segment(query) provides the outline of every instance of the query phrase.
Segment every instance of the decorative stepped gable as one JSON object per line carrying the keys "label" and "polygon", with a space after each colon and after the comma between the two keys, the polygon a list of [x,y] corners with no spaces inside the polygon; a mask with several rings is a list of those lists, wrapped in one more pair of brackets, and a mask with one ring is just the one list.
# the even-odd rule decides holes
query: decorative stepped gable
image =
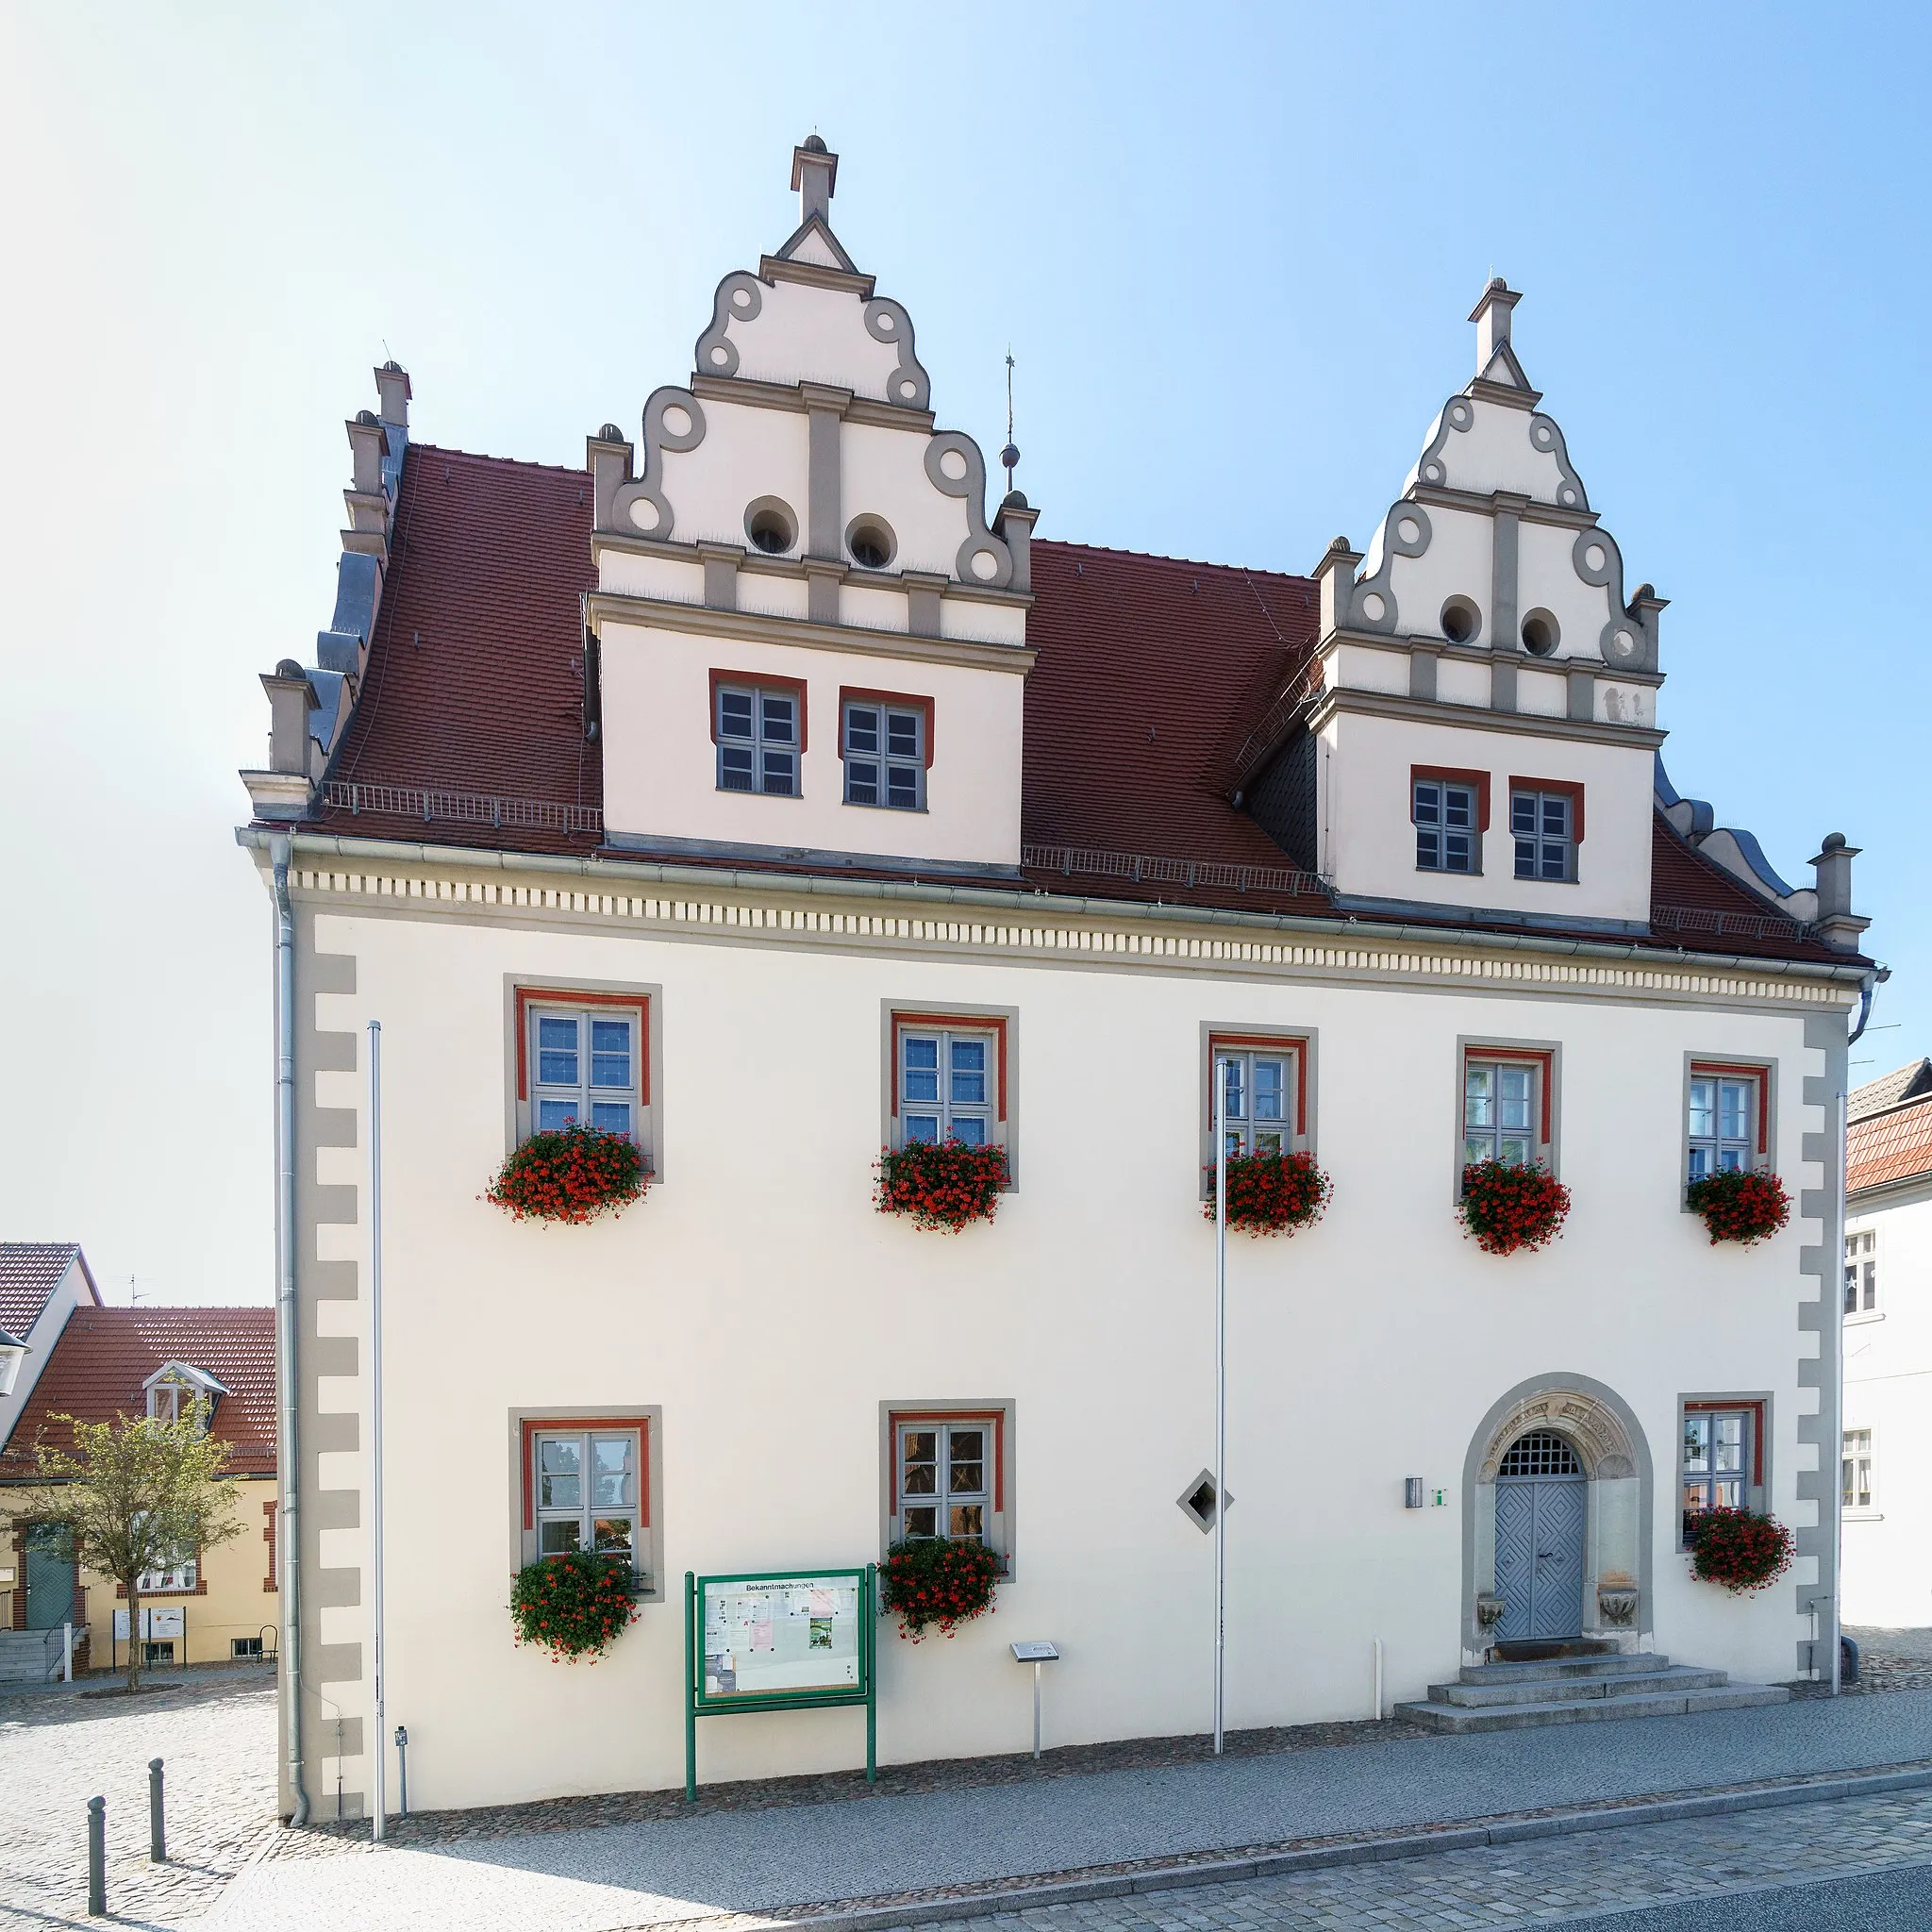
{"label": "decorative stepped gable", "polygon": [[408,442],[408,375],[391,359],[375,371],[380,413],[364,409],[345,425],[352,454],[352,480],[344,494],[350,524],[342,532],[335,608],[328,627],[318,634],[316,663],[311,668],[287,658],[261,679],[272,708],[268,768],[241,773],[258,819],[286,821],[308,817],[314,794],[346,732],[365,678],[391,557],[391,544]]}
{"label": "decorative stepped gable", "polygon": [[[1319,563],[1320,629],[1311,665],[1263,736],[1272,741],[1237,795],[1264,830],[1325,880],[1344,911],[1645,934],[1653,927],[1653,857],[1658,811],[1694,846],[1700,840],[1658,786],[1659,598],[1647,583],[1625,596],[1622,553],[1593,508],[1556,421],[1541,409],[1510,338],[1517,293],[1495,278],[1475,306],[1476,375],[1442,407],[1365,558],[1338,537]],[[1819,894],[1790,892],[1745,835],[1723,834],[1704,853],[1798,932],[1813,924],[1833,947],[1854,950],[1861,924],[1849,915],[1848,847],[1827,845]],[[1458,865],[1423,863],[1418,784],[1454,784],[1473,807],[1470,851]],[[1511,813],[1549,807],[1565,837],[1556,865],[1521,858]]]}
{"label": "decorative stepped gable", "polygon": [[[611,844],[693,857],[797,859],[808,864],[1014,874],[1020,861],[1020,759],[1034,510],[1014,491],[987,521],[985,458],[971,436],[937,427],[910,316],[856,267],[829,224],[839,159],[814,136],[791,158],[801,219],[779,251],[720,281],[688,386],[658,388],[645,403],[638,445],[609,424],[587,444],[594,498],[592,558],[599,580],[585,611],[598,661],[607,837]],[[917,811],[852,807],[841,764],[844,699],[855,691],[881,694],[924,714],[924,781]],[[718,688],[798,693],[797,757],[787,802],[724,784],[716,751]]]}

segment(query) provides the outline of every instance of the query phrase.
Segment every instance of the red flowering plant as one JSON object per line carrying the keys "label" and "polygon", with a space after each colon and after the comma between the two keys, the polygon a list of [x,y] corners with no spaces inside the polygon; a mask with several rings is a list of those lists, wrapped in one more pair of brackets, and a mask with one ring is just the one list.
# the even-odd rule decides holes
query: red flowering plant
{"label": "red flowering plant", "polygon": [[914,1141],[897,1149],[885,1147],[876,1165],[875,1205],[879,1212],[908,1215],[921,1229],[957,1233],[974,1220],[992,1221],[999,1195],[1009,1180],[1007,1150],[1000,1145],[968,1143],[951,1138],[942,1142]]}
{"label": "red flowering plant", "polygon": [[628,1558],[579,1551],[549,1557],[523,1567],[513,1579],[510,1607],[516,1642],[541,1645],[557,1660],[573,1663],[582,1658],[594,1662],[608,1645],[640,1614],[636,1598],[639,1583]]}
{"label": "red flowering plant", "polygon": [[626,1136],[607,1132],[572,1120],[560,1130],[535,1132],[508,1157],[482,1198],[510,1213],[518,1222],[526,1218],[577,1224],[587,1224],[608,1210],[615,1214],[642,1197],[650,1179],[638,1146]]}
{"label": "red flowering plant", "polygon": [[958,1624],[993,1609],[994,1590],[1003,1567],[998,1554],[978,1541],[932,1538],[892,1544],[879,1572],[881,1607],[901,1617],[900,1638],[921,1642],[928,1628],[936,1625],[942,1636],[951,1640]]}
{"label": "red flowering plant", "polygon": [[1464,1166],[1458,1212],[1468,1238],[1473,1238],[1485,1252],[1499,1255],[1541,1249],[1558,1235],[1570,1209],[1571,1192],[1541,1163],[1515,1164],[1491,1159]]}
{"label": "red flowering plant", "polygon": [[1685,1519],[1686,1535],[1692,1554],[1691,1574],[1697,1579],[1720,1584],[1735,1594],[1746,1594],[1766,1589],[1789,1569],[1796,1552],[1792,1532],[1774,1517],[1737,1507],[1719,1507],[1692,1513]]}
{"label": "red flowering plant", "polygon": [[[1291,1234],[1318,1221],[1333,1193],[1332,1182],[1308,1153],[1272,1149],[1226,1156],[1227,1193],[1227,1225],[1257,1236]],[[1215,1167],[1206,1169],[1208,1197],[1204,1206],[1204,1218],[1216,1220]]]}
{"label": "red flowering plant", "polygon": [[1687,1191],[1687,1205],[1705,1221],[1711,1245],[1729,1240],[1746,1245],[1771,1237],[1788,1224],[1791,1204],[1787,1191],[1776,1174],[1762,1170],[1719,1170],[1691,1180]]}

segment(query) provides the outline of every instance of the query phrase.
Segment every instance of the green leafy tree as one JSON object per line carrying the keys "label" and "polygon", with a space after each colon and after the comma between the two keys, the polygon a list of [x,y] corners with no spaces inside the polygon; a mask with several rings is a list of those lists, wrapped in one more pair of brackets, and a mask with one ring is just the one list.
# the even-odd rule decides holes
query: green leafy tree
{"label": "green leafy tree", "polygon": [[235,1519],[236,1485],[225,1475],[230,1445],[208,1434],[210,1405],[199,1400],[177,1420],[120,1415],[111,1423],[92,1423],[62,1415],[51,1419],[71,1425],[72,1450],[35,1443],[40,1478],[62,1487],[57,1509],[77,1562],[114,1580],[125,1590],[130,1635],[126,1689],[139,1689],[141,1663],[141,1578],[205,1553],[242,1534],[243,1525]]}

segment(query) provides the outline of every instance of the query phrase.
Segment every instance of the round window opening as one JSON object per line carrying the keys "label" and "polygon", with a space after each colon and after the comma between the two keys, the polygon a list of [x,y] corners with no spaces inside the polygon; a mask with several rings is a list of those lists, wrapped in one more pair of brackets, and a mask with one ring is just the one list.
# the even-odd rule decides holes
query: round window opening
{"label": "round window opening", "polygon": [[895,540],[890,526],[877,517],[866,516],[855,520],[848,529],[846,539],[848,548],[854,559],[864,569],[882,570],[891,563],[896,548]]}
{"label": "round window opening", "polygon": [[1522,639],[1526,651],[1541,658],[1547,658],[1555,654],[1559,639],[1559,628],[1553,615],[1546,610],[1537,609],[1526,615],[1522,624]]}
{"label": "round window opening", "polygon": [[1442,633],[1450,641],[1461,643],[1473,640],[1480,626],[1480,615],[1475,606],[1469,599],[1457,596],[1450,598],[1441,608],[1441,621]]}
{"label": "round window opening", "polygon": [[783,554],[793,547],[796,534],[795,522],[788,506],[774,498],[763,498],[752,504],[746,512],[745,525],[747,536],[756,548],[768,555]]}

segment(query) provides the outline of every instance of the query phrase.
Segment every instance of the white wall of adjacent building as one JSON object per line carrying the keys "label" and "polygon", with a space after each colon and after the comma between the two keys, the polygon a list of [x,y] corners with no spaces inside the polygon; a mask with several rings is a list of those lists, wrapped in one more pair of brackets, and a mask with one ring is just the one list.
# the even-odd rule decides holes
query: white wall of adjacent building
{"label": "white wall of adjacent building", "polygon": [[[1846,1622],[1903,1628],[1932,1624],[1932,1179],[1851,1203],[1846,1226],[1848,1242],[1868,1233],[1875,1237],[1876,1307],[1844,1314],[1844,1452],[1850,1459],[1870,1457],[1872,1483],[1869,1504],[1857,1490],[1844,1506],[1842,1536],[1843,1612]],[[1850,1258],[1860,1269],[1866,1257],[1861,1247]]]}
{"label": "white wall of adjacent building", "polygon": [[[507,914],[327,891],[305,894],[305,942],[356,961],[354,994],[307,993],[304,1024],[347,1034],[381,1019],[385,1063],[388,1722],[409,1727],[411,1800],[427,1808],[675,1784],[683,1774],[680,1577],[697,1573],[863,1563],[880,1557],[881,1405],[1015,1403],[1009,1470],[1014,1564],[992,1616],[913,1647],[882,1626],[878,1751],[886,1762],[1013,1751],[1028,1741],[1030,1680],[1006,1646],[1034,1637],[1060,1645],[1047,1708],[1048,1743],[1203,1731],[1209,1715],[1211,1544],[1174,1501],[1213,1456],[1212,1231],[1200,1213],[1203,1024],[1314,1030],[1315,1147],[1337,1190],[1324,1222],[1288,1241],[1233,1241],[1230,1272],[1228,1723],[1236,1727],[1367,1717],[1374,1639],[1385,1643],[1390,1698],[1417,1697],[1462,1662],[1464,1462],[1486,1411],[1528,1378],[1578,1374],[1610,1386],[1639,1419],[1655,1472],[1647,1645],[1754,1680],[1789,1679],[1805,1628],[1790,1584],[1743,1600],[1691,1581],[1676,1542],[1676,1426],[1687,1394],[1769,1392],[1768,1507],[1802,1526],[1798,1420],[1818,1399],[1798,1384],[1811,1219],[1750,1251],[1714,1250],[1680,1204],[1685,1055],[1752,1056],[1778,1068],[1774,1162],[1794,1194],[1824,1182],[1801,1143],[1827,1123],[1801,1095],[1822,1067],[1796,999],[1690,1003],[1635,988],[1513,993],[1473,958],[1466,991],[1363,953],[1353,969],[1006,958],[991,945],[916,946],[880,906],[877,931],[842,938]],[[663,1181],[621,1219],[581,1228],[515,1224],[478,1197],[507,1151],[509,986],[573,982],[661,988],[661,1059],[652,1072]],[[507,1601],[519,1555],[513,1411],[661,1407],[661,1539],[666,1592],[594,1667],[565,1668],[513,1645]],[[883,1009],[1015,1008],[1009,1095],[1018,1183],[991,1226],[927,1235],[873,1209],[870,1174],[882,1137]],[[1559,1160],[1575,1200],[1566,1235],[1547,1254],[1492,1258],[1461,1238],[1453,1205],[1459,1155],[1458,1036],[1556,1041],[1560,1054]],[[863,1713],[852,1709],[705,1720],[699,1744],[706,1780],[813,1772],[860,1761]],[[322,1527],[311,1561],[368,1572],[367,1455],[326,1450],[318,1487],[361,1492],[360,1526]],[[304,1145],[304,1174],[324,1186],[362,1186],[358,1147]],[[308,1298],[308,1333],[366,1338],[366,1302]],[[322,1645],[368,1644],[367,1587],[359,1603],[320,1609]],[[322,1071],[304,1104],[363,1112],[361,1074]],[[315,1258],[367,1261],[366,1225],[317,1228]],[[321,1408],[366,1416],[366,1377],[325,1378]],[[317,1686],[349,1713],[366,1706],[367,1679]],[[314,1788],[333,1783],[325,1725],[309,1739]],[[1406,1511],[1403,1478],[1420,1474],[1444,1505]]]}

